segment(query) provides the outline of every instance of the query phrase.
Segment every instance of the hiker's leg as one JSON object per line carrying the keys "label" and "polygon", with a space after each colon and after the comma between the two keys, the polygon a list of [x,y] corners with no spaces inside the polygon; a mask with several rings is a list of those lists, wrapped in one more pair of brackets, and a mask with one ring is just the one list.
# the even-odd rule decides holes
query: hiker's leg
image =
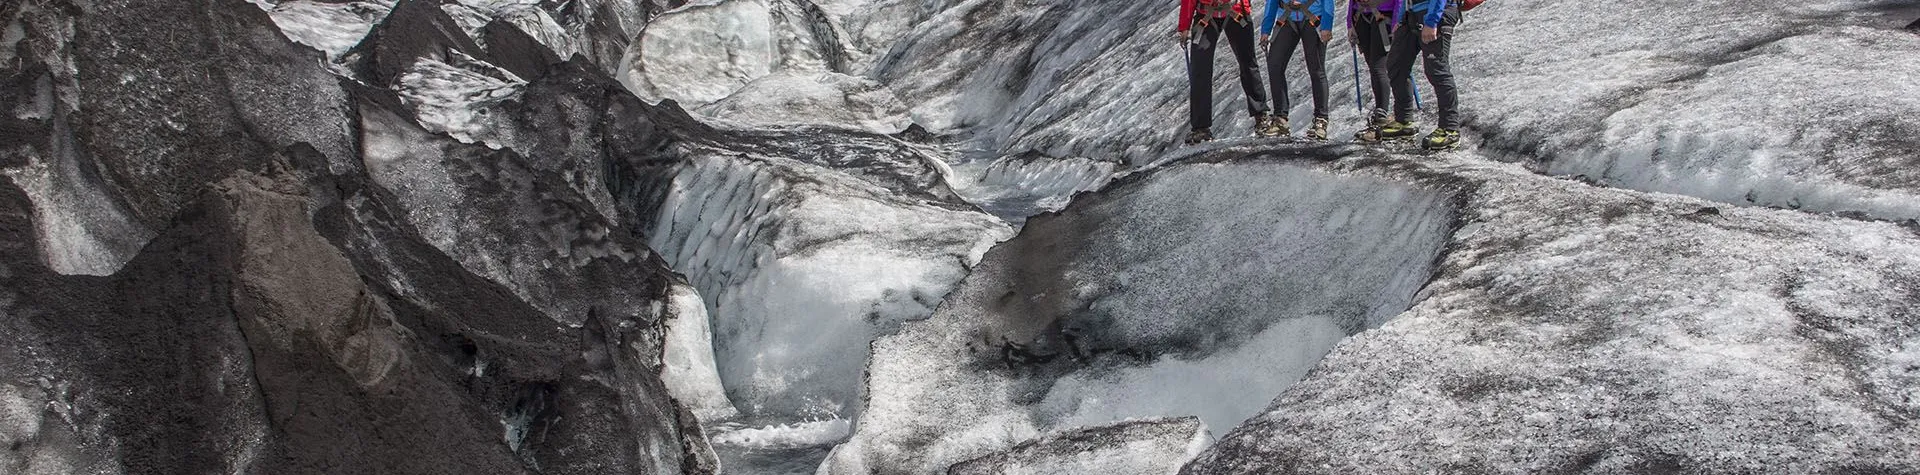
{"label": "hiker's leg", "polygon": [[1268,67],[1272,85],[1273,112],[1276,116],[1284,118],[1289,116],[1292,108],[1289,86],[1286,75],[1296,44],[1299,40],[1290,23],[1285,26],[1276,26],[1273,32],[1273,41],[1268,50]]}
{"label": "hiker's leg", "polygon": [[1415,106],[1412,95],[1411,72],[1415,61],[1420,55],[1421,49],[1418,26],[1419,22],[1417,17],[1410,15],[1392,33],[1390,37],[1391,42],[1387,60],[1389,81],[1393,98],[1393,120],[1410,123]]}
{"label": "hiker's leg", "polygon": [[1196,24],[1190,33],[1199,37],[1199,42],[1189,43],[1188,73],[1190,84],[1190,130],[1209,129],[1212,124],[1212,99],[1214,48],[1220,31],[1218,25],[1203,26]]}
{"label": "hiker's leg", "polygon": [[1387,62],[1391,30],[1386,21],[1378,21],[1369,18],[1359,21],[1357,34],[1362,55],[1367,67],[1374,106],[1369,118],[1369,124],[1385,120],[1390,112],[1392,92]]}
{"label": "hiker's leg", "polygon": [[1300,27],[1300,34],[1306,37],[1301,41],[1312,91],[1314,118],[1328,118],[1330,111],[1328,103],[1329,89],[1326,67],[1327,43],[1320,38],[1319,30],[1315,27],[1302,23]]}
{"label": "hiker's leg", "polygon": [[1424,68],[1428,79],[1432,85],[1438,102],[1438,128],[1456,130],[1460,125],[1457,110],[1458,97],[1453,74],[1450,69],[1450,44],[1461,15],[1456,9],[1450,7],[1445,13],[1435,41],[1423,45]]}
{"label": "hiker's leg", "polygon": [[1246,100],[1250,116],[1257,118],[1268,114],[1266,91],[1262,84],[1255,40],[1255,29],[1250,21],[1227,21],[1224,27],[1227,40],[1236,58],[1241,86],[1246,95]]}

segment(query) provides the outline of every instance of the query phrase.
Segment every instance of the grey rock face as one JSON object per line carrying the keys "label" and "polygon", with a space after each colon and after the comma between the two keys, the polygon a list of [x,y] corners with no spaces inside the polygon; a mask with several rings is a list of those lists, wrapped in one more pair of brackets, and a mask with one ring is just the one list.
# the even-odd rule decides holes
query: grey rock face
{"label": "grey rock face", "polygon": [[[35,0],[0,7],[7,30],[0,167],[8,181],[0,184],[0,288],[0,436],[11,449],[0,457],[0,471],[15,473],[710,473],[717,467],[693,413],[672,398],[660,378],[671,289],[685,283],[608,212],[602,174],[566,177],[562,172],[590,168],[534,163],[511,150],[493,150],[421,131],[394,94],[345,81],[329,72],[322,54],[287,41],[260,7],[242,1],[72,2]],[[457,29],[442,37],[454,46],[384,34],[368,44],[370,71],[410,66],[418,55],[482,53]],[[648,130],[622,137],[639,144],[671,134]],[[597,170],[609,162],[597,154],[581,160]],[[576,95],[572,103],[604,104],[605,98]],[[401,6],[431,20],[438,10]]]}

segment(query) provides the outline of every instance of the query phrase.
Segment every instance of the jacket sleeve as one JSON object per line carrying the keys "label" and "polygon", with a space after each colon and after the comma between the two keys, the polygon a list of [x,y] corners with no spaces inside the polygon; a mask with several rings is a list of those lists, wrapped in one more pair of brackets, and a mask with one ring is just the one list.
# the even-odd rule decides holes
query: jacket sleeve
{"label": "jacket sleeve", "polygon": [[1195,0],[1181,0],[1180,12],[1178,20],[1177,31],[1188,31],[1191,25],[1196,7]]}
{"label": "jacket sleeve", "polygon": [[1359,2],[1356,0],[1348,0],[1347,3],[1346,16],[1347,24],[1351,29],[1357,14],[1357,6]]}
{"label": "jacket sleeve", "polygon": [[1317,0],[1311,8],[1313,12],[1319,19],[1319,30],[1324,31],[1329,31],[1333,30],[1335,19],[1334,10],[1335,0]]}
{"label": "jacket sleeve", "polygon": [[1423,21],[1424,26],[1437,28],[1441,23],[1446,9],[1449,4],[1449,0],[1429,0],[1430,4]]}
{"label": "jacket sleeve", "polygon": [[1264,17],[1259,31],[1262,36],[1270,35],[1281,9],[1280,4],[1281,0],[1266,0],[1265,5]]}

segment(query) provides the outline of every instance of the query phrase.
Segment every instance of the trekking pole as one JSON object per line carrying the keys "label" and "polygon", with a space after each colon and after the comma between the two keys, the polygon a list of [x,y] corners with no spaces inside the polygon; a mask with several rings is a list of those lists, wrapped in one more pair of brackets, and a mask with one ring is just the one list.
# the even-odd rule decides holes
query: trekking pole
{"label": "trekking pole", "polygon": [[1418,110],[1425,111],[1421,101],[1418,84],[1418,76],[1411,76],[1409,80],[1413,99]]}
{"label": "trekking pole", "polygon": [[1356,110],[1364,115],[1365,111],[1362,105],[1362,99],[1361,97],[1362,91],[1358,76],[1360,68],[1359,57],[1359,48],[1357,43],[1350,43],[1353,60],[1354,74],[1353,72],[1355,95]]}

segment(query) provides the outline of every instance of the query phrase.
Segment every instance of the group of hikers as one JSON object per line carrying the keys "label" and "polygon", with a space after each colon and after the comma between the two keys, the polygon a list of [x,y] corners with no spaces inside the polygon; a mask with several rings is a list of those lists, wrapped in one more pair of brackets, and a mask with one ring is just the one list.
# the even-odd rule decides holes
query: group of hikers
{"label": "group of hikers", "polygon": [[[1257,135],[1265,137],[1292,136],[1286,114],[1291,108],[1286,70],[1297,46],[1303,53],[1313,101],[1313,120],[1306,133],[1307,139],[1326,140],[1329,111],[1326,67],[1327,47],[1333,35],[1335,0],[1267,0],[1263,21],[1258,25],[1260,45],[1265,46],[1274,108],[1269,110],[1257,68],[1252,10],[1248,0],[1182,0],[1177,37],[1187,46],[1190,87],[1190,131],[1185,143],[1194,144],[1212,140],[1212,83],[1215,46],[1223,34],[1239,65],[1238,74]],[[1422,143],[1428,149],[1452,148],[1460,141],[1457,95],[1449,65],[1449,43],[1463,11],[1479,0],[1437,0],[1348,0],[1347,35],[1368,66],[1374,105],[1366,128],[1355,135],[1356,141],[1373,142],[1418,134],[1412,119],[1417,93],[1411,77],[1415,58],[1420,59],[1438,102],[1438,125]]]}

